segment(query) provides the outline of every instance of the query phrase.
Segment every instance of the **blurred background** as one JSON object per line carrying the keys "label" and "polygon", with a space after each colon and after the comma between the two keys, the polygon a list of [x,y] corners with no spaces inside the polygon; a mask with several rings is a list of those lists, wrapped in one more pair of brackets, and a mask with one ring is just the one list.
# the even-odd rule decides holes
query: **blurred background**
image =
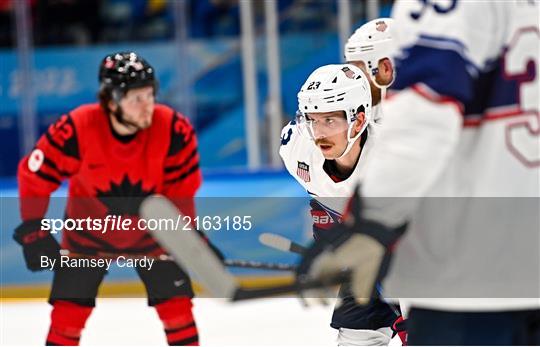
{"label": "blurred background", "polygon": [[197,132],[203,170],[254,169],[281,168],[281,162],[277,154],[280,128],[296,113],[296,92],[312,70],[321,65],[340,62],[342,58],[342,43],[356,28],[371,18],[390,15],[391,0],[290,0],[268,1],[202,0],[0,0],[0,177],[15,176],[17,161],[32,148],[38,136],[60,115],[84,103],[95,102],[98,85],[97,74],[99,61],[107,54],[119,50],[133,50],[145,57],[157,70],[160,86],[158,101],[172,106],[191,119]]}
{"label": "blurred background", "polygon": [[[284,0],[274,1],[202,0],[0,0],[0,215],[1,219],[0,248],[0,289],[5,297],[16,294],[25,297],[39,284],[45,284],[36,295],[44,295],[51,277],[51,272],[32,273],[25,268],[20,247],[12,240],[12,232],[20,222],[18,209],[16,175],[17,163],[23,155],[30,152],[39,136],[61,115],[82,104],[95,102],[98,88],[98,66],[103,57],[111,52],[126,50],[138,52],[156,68],[160,85],[157,102],[168,104],[189,118],[197,131],[204,181],[198,197],[265,197],[265,200],[228,202],[224,204],[232,214],[243,215],[247,204],[260,219],[252,233],[215,233],[209,236],[229,258],[292,263],[295,257],[260,246],[257,237],[262,232],[274,231],[305,244],[311,240],[311,225],[305,191],[284,169],[278,154],[281,128],[294,116],[297,106],[297,92],[309,74],[320,65],[342,62],[344,42],[355,29],[370,19],[390,16],[392,0]],[[62,218],[65,200],[59,199],[51,201],[48,218]],[[111,277],[117,280],[130,280],[136,278],[133,272],[112,271]],[[199,215],[215,213],[202,204],[198,204]],[[67,190],[63,186],[54,196],[65,196]],[[297,197],[293,199],[268,199],[268,197]],[[117,292],[127,296],[126,287]]]}

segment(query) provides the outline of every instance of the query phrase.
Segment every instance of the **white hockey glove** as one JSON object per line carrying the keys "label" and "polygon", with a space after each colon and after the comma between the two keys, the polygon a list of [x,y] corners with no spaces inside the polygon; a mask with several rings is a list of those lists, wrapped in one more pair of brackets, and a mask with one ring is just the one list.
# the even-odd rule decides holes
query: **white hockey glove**
{"label": "white hockey glove", "polygon": [[376,286],[386,274],[393,246],[405,231],[406,225],[393,229],[376,222],[364,219],[361,215],[361,200],[357,190],[349,202],[348,211],[344,217],[343,223],[336,224],[329,232],[330,237],[326,238],[323,242],[319,241],[312,244],[304,254],[297,271],[297,277],[320,279],[336,274],[344,270],[351,270],[351,289],[359,304],[366,304],[373,298],[377,296]]}

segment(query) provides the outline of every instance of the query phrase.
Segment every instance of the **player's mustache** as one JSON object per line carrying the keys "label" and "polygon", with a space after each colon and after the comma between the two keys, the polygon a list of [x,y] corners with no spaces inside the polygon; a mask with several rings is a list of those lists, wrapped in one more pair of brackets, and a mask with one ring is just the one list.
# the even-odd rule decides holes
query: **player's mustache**
{"label": "player's mustache", "polygon": [[322,145],[335,145],[331,142],[327,141],[323,139],[318,139],[314,141],[317,146]]}

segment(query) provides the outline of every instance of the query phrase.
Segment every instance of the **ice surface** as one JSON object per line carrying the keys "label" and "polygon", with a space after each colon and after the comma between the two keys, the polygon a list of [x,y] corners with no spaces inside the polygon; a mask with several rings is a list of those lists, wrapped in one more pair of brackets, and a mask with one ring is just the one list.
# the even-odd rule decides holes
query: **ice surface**
{"label": "ice surface", "polygon": [[[266,299],[232,304],[218,299],[194,299],[194,312],[199,330],[201,345],[206,346],[335,346],[336,331],[328,326],[334,304],[325,307],[320,305],[304,308],[297,299],[289,298]],[[109,346],[143,346],[166,345],[165,336],[161,324],[154,309],[147,307],[145,299],[98,299],[96,307],[88,321],[80,345]],[[48,328],[51,307],[44,300],[29,302],[1,302],[1,323],[0,346],[36,346],[43,345]],[[392,345],[400,345],[398,337],[392,341]]]}

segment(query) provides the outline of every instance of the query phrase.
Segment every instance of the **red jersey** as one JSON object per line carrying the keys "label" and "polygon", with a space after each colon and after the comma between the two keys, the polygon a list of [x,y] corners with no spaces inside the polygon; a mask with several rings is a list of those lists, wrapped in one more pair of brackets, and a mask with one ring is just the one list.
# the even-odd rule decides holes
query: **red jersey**
{"label": "red jersey", "polygon": [[[194,215],[193,198],[202,181],[200,172],[196,138],[193,128],[185,117],[165,105],[156,104],[151,126],[129,137],[121,137],[114,133],[108,116],[98,104],[89,104],[80,107],[61,117],[38,141],[32,153],[21,160],[18,170],[19,193],[21,200],[21,214],[23,221],[43,218],[48,207],[50,194],[57,189],[64,179],[69,179],[69,190],[66,208],[66,217],[75,219],[94,218],[103,218],[107,215],[112,215],[136,218],[139,206],[145,196],[157,193],[164,195],[177,202],[184,214]],[[93,231],[63,231],[62,247],[75,252],[91,252],[154,253],[162,251],[148,233],[138,230],[115,230],[104,233]]]}

